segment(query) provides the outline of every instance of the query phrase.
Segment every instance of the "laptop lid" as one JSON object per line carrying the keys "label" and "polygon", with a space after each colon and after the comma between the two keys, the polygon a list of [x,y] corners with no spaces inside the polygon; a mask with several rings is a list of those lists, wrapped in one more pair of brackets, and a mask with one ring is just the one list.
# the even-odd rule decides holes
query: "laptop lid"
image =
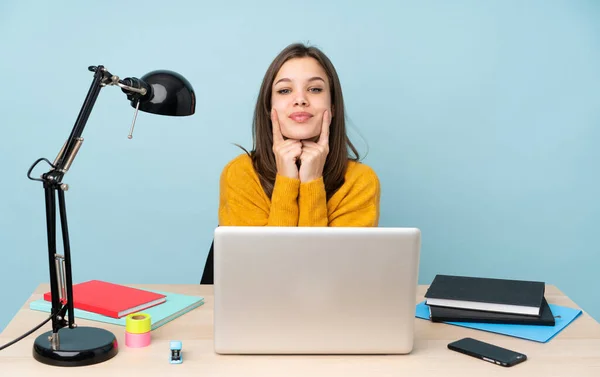
{"label": "laptop lid", "polygon": [[417,228],[285,227],[219,227],[215,230],[214,247],[214,344],[216,353],[321,354],[338,354],[409,353],[413,346],[416,296],[421,235]]}

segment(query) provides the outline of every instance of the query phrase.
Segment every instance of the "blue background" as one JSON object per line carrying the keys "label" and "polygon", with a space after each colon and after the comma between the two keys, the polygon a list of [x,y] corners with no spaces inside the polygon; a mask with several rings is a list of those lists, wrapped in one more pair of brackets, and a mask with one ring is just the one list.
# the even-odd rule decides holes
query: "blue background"
{"label": "blue background", "polygon": [[191,81],[197,93],[197,113],[192,117],[175,119],[139,113],[133,140],[126,139],[134,112],[118,87],[103,88],[85,130],[83,146],[64,181],[70,185],[67,200],[75,282],[98,278],[118,283],[198,283],[217,220],[219,175],[224,165],[241,152],[233,143],[251,147],[251,118],[258,89],[267,66],[279,51],[292,42],[307,42],[324,50],[338,69],[346,99],[351,138],[382,180],[381,226],[417,226],[424,232],[419,283],[428,284],[437,273],[541,280],[557,286],[593,317],[600,320],[600,293],[596,277],[600,263],[598,228],[600,221],[600,2],[591,1],[421,1],[417,2],[277,1],[193,1],[93,2],[3,1],[0,5],[0,115],[0,198],[1,295],[0,328],[5,326],[38,284],[48,281],[43,187],[25,178],[28,168],[39,156],[53,160],[69,134],[93,77],[86,67],[101,64],[120,77],[137,76],[162,68],[178,71]]}

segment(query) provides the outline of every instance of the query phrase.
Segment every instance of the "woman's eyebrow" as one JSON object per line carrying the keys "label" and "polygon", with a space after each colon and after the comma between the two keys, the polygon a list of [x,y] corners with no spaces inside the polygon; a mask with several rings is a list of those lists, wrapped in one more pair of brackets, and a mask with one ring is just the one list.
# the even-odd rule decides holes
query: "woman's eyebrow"
{"label": "woman's eyebrow", "polygon": [[283,78],[281,79],[274,83],[276,84],[273,85],[276,85],[281,82],[290,82],[292,81],[288,78]]}
{"label": "woman's eyebrow", "polygon": [[325,80],[322,78],[318,76],[313,76],[315,77],[311,77],[308,81],[310,82],[311,81],[315,81],[319,80],[324,82],[325,84]]}

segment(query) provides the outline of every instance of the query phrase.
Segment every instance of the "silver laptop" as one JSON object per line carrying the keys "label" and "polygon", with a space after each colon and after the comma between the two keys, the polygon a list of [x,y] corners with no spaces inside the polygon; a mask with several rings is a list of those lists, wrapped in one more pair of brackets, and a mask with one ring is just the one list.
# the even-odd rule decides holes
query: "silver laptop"
{"label": "silver laptop", "polygon": [[413,347],[416,297],[421,234],[417,228],[296,227],[219,227],[215,230],[214,247],[214,348],[218,354],[403,354],[411,352]]}

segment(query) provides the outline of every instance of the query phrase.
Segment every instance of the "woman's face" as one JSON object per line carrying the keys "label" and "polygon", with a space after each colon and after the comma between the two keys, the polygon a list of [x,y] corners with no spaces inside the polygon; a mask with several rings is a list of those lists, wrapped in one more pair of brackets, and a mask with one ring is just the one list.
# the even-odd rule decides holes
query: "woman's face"
{"label": "woman's face", "polygon": [[272,96],[271,105],[277,112],[282,135],[286,138],[300,140],[313,140],[321,134],[323,114],[328,109],[332,117],[330,84],[324,69],[314,58],[308,57],[290,59],[284,63],[277,74],[272,87]]}

